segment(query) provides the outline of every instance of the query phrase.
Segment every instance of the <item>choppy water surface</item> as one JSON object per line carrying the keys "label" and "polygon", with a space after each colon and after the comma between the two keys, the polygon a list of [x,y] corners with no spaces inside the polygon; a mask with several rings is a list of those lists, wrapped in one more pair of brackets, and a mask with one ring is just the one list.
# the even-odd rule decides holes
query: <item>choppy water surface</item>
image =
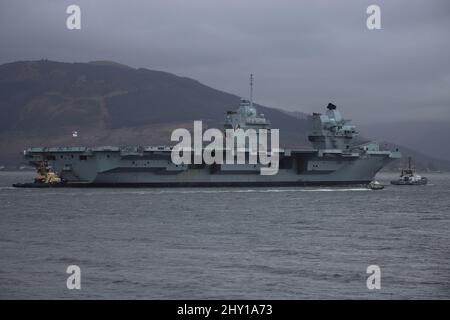
{"label": "choppy water surface", "polygon": [[[428,174],[431,185],[414,187],[388,186],[383,191],[373,191],[362,188],[253,188],[163,189],[16,189],[9,186],[14,182],[31,180],[33,173],[1,172],[0,177],[0,298],[140,298],[161,299],[180,298],[241,299],[364,298],[377,299],[400,298],[450,298],[450,174]],[[80,266],[82,275],[81,290],[67,290],[66,285],[66,267],[73,264]],[[366,286],[366,267],[373,264],[381,266],[381,290],[368,290]],[[394,175],[381,175],[378,180],[386,184]]]}

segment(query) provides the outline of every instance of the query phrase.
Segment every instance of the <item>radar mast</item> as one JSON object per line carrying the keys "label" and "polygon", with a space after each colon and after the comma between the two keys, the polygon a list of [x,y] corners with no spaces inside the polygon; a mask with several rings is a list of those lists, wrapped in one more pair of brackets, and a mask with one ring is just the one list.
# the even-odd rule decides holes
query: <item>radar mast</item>
{"label": "radar mast", "polygon": [[253,107],[253,74],[250,74],[250,107]]}

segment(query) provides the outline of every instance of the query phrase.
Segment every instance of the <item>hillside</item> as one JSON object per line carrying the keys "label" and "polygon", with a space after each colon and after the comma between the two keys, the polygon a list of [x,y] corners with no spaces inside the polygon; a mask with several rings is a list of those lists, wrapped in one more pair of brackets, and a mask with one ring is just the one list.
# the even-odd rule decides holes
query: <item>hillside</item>
{"label": "hillside", "polygon": [[[0,111],[2,115],[0,119],[0,165],[11,167],[21,165],[21,151],[28,146],[86,145],[169,144],[171,130],[180,127],[191,128],[193,120],[203,120],[207,126],[221,128],[227,110],[237,109],[240,97],[208,87],[195,80],[160,71],[149,70],[141,68],[137,69],[107,61],[98,61],[90,63],[65,63],[42,60],[9,63],[0,65]],[[258,110],[270,119],[274,128],[280,128],[281,145],[285,147],[308,147],[306,122],[301,113],[292,113],[258,105]],[[421,155],[415,155],[418,166],[448,169],[447,164]],[[74,130],[78,132],[78,137],[74,138],[71,134]],[[329,101],[324,101],[324,107]]]}
{"label": "hillside", "polygon": [[[0,119],[0,165],[12,165],[21,161],[20,153],[27,146],[86,145],[166,144],[170,142],[170,133],[175,128],[192,126],[193,120],[203,120],[206,125],[221,128],[227,110],[237,109],[240,97],[211,88],[191,79],[164,72],[144,69],[136,69],[122,65],[103,61],[90,63],[64,63],[42,60],[10,63],[0,66],[0,110],[3,115]],[[274,127],[282,127],[281,138],[285,146],[307,146],[305,122],[275,109],[259,106],[259,111],[269,117]],[[71,134],[75,130],[80,134],[74,139]]]}

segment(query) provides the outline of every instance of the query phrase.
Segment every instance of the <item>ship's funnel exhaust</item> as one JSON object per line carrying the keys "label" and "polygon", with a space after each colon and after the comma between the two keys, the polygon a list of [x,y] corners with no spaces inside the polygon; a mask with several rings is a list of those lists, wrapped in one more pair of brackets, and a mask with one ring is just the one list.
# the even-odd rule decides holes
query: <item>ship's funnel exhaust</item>
{"label": "ship's funnel exhaust", "polygon": [[329,110],[335,110],[337,108],[336,105],[332,104],[333,103],[328,103],[327,108]]}

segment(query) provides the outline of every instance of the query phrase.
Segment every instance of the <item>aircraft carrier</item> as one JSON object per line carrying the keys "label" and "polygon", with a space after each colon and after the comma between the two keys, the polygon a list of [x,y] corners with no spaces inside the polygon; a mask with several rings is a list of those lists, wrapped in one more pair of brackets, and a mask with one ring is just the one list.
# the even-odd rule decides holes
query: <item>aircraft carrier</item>
{"label": "aircraft carrier", "polygon": [[[312,148],[298,149],[279,149],[279,168],[275,175],[260,175],[261,164],[256,164],[174,164],[171,160],[172,147],[160,146],[133,146],[69,147],[34,147],[24,150],[24,157],[26,161],[37,168],[39,174],[33,183],[16,184],[15,187],[207,187],[254,186],[365,185],[373,180],[377,172],[390,162],[401,157],[399,151],[381,150],[379,144],[373,142],[357,145],[353,140],[357,133],[354,126],[342,117],[336,106],[330,103],[324,113],[315,113],[309,116],[310,131],[309,138]],[[227,112],[224,128],[261,129],[270,129],[270,121],[257,111],[251,100],[241,100],[238,110]]]}

